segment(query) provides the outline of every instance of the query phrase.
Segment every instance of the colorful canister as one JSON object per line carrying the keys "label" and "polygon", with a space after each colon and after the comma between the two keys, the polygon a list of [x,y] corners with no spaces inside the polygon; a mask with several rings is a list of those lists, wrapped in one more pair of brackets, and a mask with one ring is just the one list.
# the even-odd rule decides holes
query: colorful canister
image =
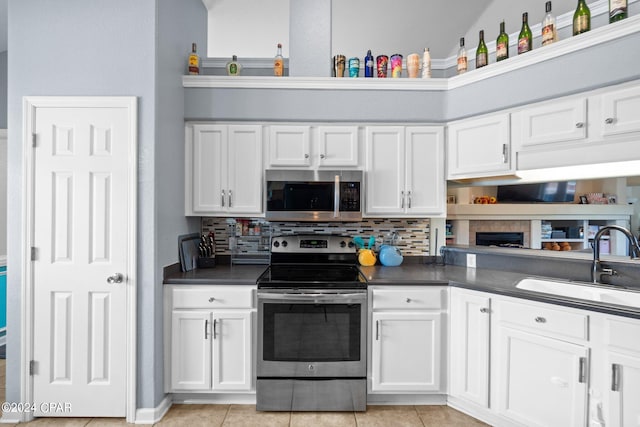
{"label": "colorful canister", "polygon": [[390,57],[391,63],[391,77],[393,78],[397,78],[401,77],[402,71],[402,62],[403,56],[400,54],[395,54]]}
{"label": "colorful canister", "polygon": [[358,77],[359,74],[360,62],[359,58],[355,57],[351,58],[350,58],[348,62],[349,66],[348,65],[349,71],[349,77]]}
{"label": "colorful canister", "polygon": [[380,55],[376,57],[377,69],[377,77],[380,78],[386,78],[387,76],[388,60],[389,60],[388,56],[384,55]]}
{"label": "colorful canister", "polygon": [[407,66],[407,73],[409,78],[417,78],[419,74],[420,63],[420,59],[419,54],[413,53],[409,55],[408,54],[406,68]]}

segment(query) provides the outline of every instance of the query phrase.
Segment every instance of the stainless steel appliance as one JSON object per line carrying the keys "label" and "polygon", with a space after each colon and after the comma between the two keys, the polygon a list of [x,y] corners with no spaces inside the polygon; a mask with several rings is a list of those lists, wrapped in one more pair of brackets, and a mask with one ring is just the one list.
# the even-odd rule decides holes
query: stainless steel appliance
{"label": "stainless steel appliance", "polygon": [[295,221],[358,221],[362,219],[363,199],[363,172],[358,170],[338,171],[314,170],[265,170],[265,177],[265,205],[266,218],[270,220]]}
{"label": "stainless steel appliance", "polygon": [[358,269],[356,253],[350,238],[332,235],[286,235],[272,238],[271,264],[258,280],[257,410],[269,411],[366,411],[366,324],[367,302],[366,279]]}

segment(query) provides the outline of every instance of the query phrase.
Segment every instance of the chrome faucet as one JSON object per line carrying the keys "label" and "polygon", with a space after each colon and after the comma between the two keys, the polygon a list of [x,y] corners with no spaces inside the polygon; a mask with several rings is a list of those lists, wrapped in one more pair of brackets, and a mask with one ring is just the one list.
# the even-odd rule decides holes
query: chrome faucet
{"label": "chrome faucet", "polygon": [[629,241],[630,247],[630,259],[636,259],[640,258],[640,245],[637,238],[627,229],[621,226],[615,225],[607,225],[600,228],[596,234],[593,241],[593,259],[591,273],[591,279],[592,283],[596,284],[600,283],[599,280],[598,274],[616,275],[617,273],[611,269],[602,268],[600,260],[600,240],[604,233],[609,230],[617,230],[624,234]]}

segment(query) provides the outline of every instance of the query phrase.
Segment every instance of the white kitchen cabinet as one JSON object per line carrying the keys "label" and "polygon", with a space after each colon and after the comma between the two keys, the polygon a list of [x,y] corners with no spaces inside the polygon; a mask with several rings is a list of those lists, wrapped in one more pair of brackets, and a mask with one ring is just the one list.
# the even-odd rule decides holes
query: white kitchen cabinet
{"label": "white kitchen cabinet", "polygon": [[496,410],[499,415],[528,426],[586,426],[589,365],[589,350],[584,341],[588,338],[588,319],[585,315],[542,304],[498,300],[494,306],[497,319],[495,327],[496,339],[494,343],[495,363]]}
{"label": "white kitchen cabinet", "polygon": [[442,127],[434,126],[371,126],[366,128],[366,164],[367,194],[365,215],[422,216],[439,216],[445,213],[444,146],[444,132]]}
{"label": "white kitchen cabinet", "polygon": [[225,216],[254,215],[262,213],[262,126],[256,125],[192,124],[188,124],[186,129],[185,188],[186,215],[214,215]]}
{"label": "white kitchen cabinet", "polygon": [[442,380],[445,348],[442,331],[444,327],[443,318],[446,307],[446,287],[381,287],[377,286],[371,290],[372,310],[370,344],[370,389],[372,393],[384,392],[407,393],[441,393],[445,387]]}
{"label": "white kitchen cabinet", "polygon": [[202,392],[249,391],[253,389],[253,319],[255,315],[254,288],[250,286],[235,286],[178,285],[165,287],[167,317],[171,319],[168,325],[167,361],[169,384],[168,391],[185,392],[197,391]]}
{"label": "white kitchen cabinet", "polygon": [[269,125],[269,153],[266,167],[275,168],[288,167],[317,168],[353,168],[359,166],[359,138],[358,126],[337,125],[333,126],[325,125]]}
{"label": "white kitchen cabinet", "polygon": [[543,103],[533,107],[525,108],[512,114],[512,143],[517,151],[532,149],[548,150],[556,144],[579,143],[586,141],[588,135],[587,128],[587,100],[584,96]]}
{"label": "white kitchen cabinet", "polygon": [[614,90],[608,91],[600,96],[600,111],[597,111],[598,116],[596,119],[602,127],[601,130],[601,135],[605,137],[626,135],[630,133],[636,133],[640,132],[640,85],[633,85]]}
{"label": "white kitchen cabinet", "polygon": [[460,288],[451,288],[450,326],[450,385],[449,394],[454,397],[466,400],[483,408],[489,408],[489,372],[490,350],[491,298],[486,294]]}
{"label": "white kitchen cabinet", "polygon": [[514,172],[515,166],[512,161],[510,133],[510,114],[505,112],[452,122],[448,127],[447,164],[447,178],[451,180],[508,175]]}
{"label": "white kitchen cabinet", "polygon": [[635,319],[608,317],[606,321],[606,349],[605,366],[601,373],[604,379],[603,383],[606,399],[606,425],[614,427],[635,426],[640,422],[640,407],[638,400],[640,393],[640,338],[640,321]]}

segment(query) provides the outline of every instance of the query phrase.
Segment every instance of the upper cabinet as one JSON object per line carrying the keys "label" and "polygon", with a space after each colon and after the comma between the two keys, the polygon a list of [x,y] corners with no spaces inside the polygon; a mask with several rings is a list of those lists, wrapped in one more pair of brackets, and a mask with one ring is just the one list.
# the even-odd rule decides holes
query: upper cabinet
{"label": "upper cabinet", "polygon": [[603,94],[599,97],[599,105],[600,109],[597,119],[602,127],[600,133],[604,137],[608,137],[640,132],[640,85],[629,87],[625,87],[621,89],[610,91]]}
{"label": "upper cabinet", "polygon": [[304,168],[315,167],[353,168],[359,166],[358,142],[358,126],[336,126],[280,125],[269,125],[269,133],[267,167],[273,168],[296,167]]}
{"label": "upper cabinet", "polygon": [[451,180],[508,175],[514,172],[514,166],[511,160],[510,119],[510,113],[499,113],[480,117],[457,121],[450,124],[448,128],[447,167],[447,178]]}
{"label": "upper cabinet", "polygon": [[366,175],[367,193],[365,215],[373,216],[380,215],[409,216],[439,216],[444,214],[445,208],[444,151],[444,129],[438,126],[368,126],[366,130]]}
{"label": "upper cabinet", "polygon": [[185,215],[227,215],[258,214],[262,213],[262,126],[256,125],[188,124],[186,128],[185,177]]}

